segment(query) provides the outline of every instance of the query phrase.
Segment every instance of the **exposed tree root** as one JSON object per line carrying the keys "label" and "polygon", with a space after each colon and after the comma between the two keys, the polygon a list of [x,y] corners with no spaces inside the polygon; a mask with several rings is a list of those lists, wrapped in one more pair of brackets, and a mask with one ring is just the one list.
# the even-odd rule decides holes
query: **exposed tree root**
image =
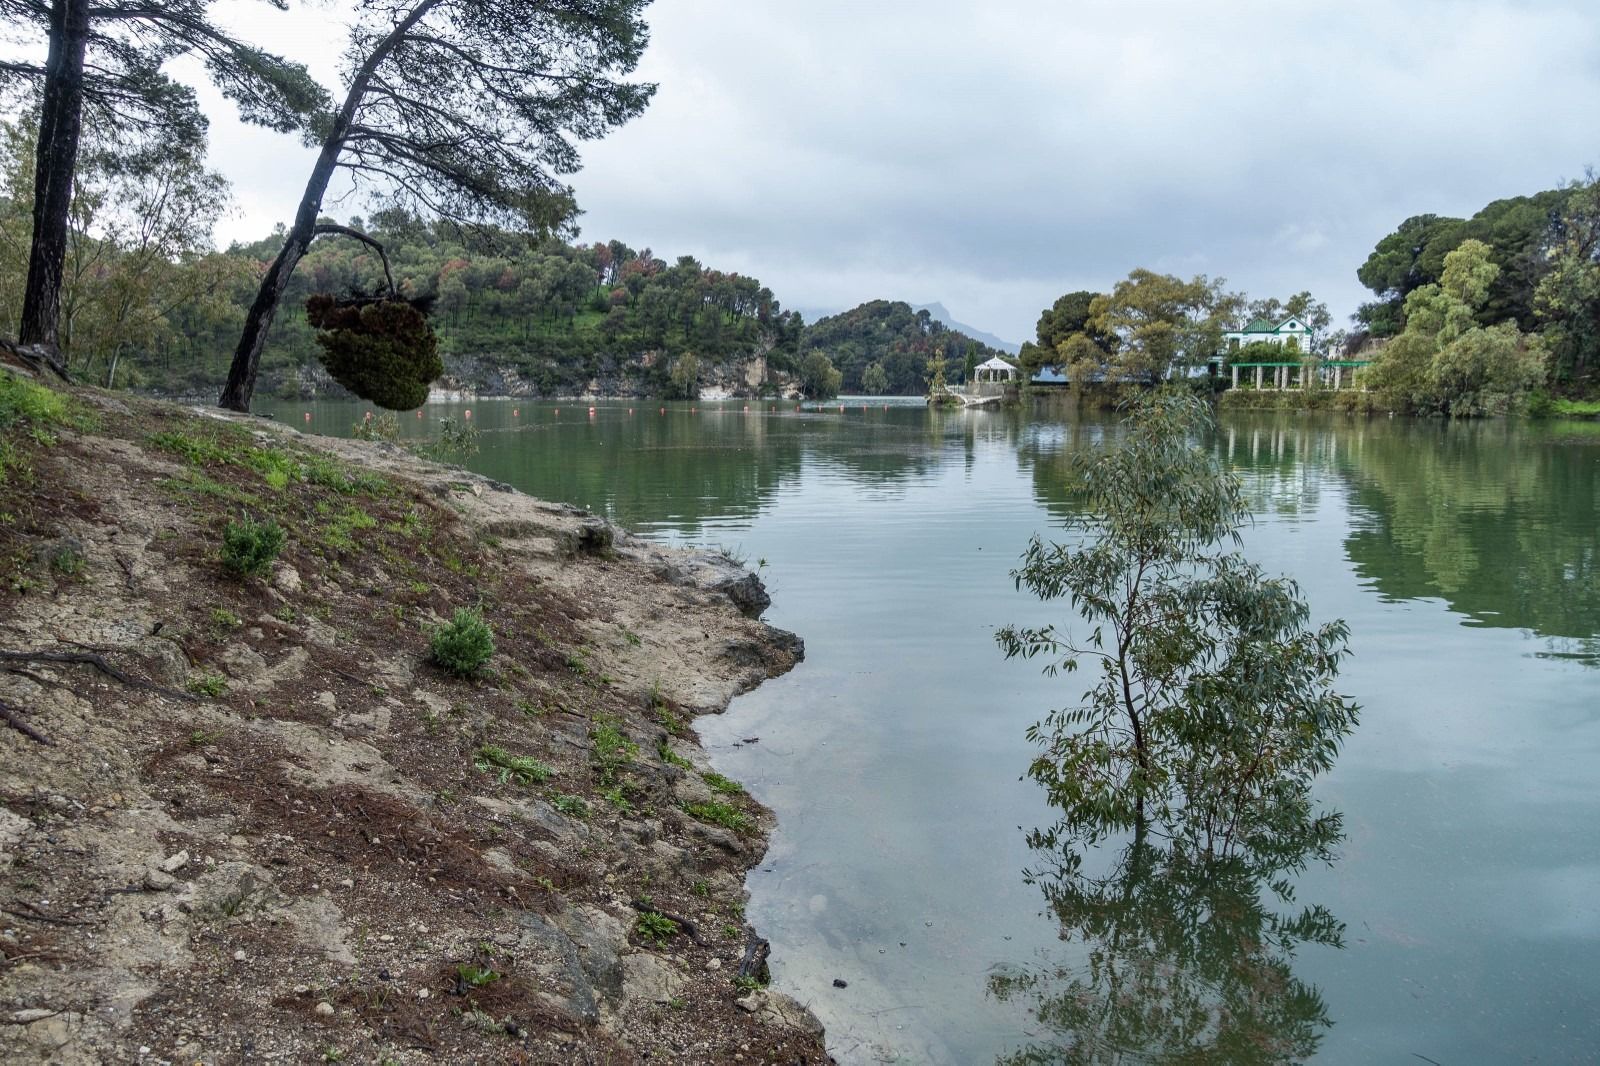
{"label": "exposed tree root", "polygon": [[0,700],[0,720],[14,729],[38,743],[49,746],[54,746],[54,741],[44,734],[35,729],[20,717],[21,710]]}
{"label": "exposed tree root", "polygon": [[90,665],[100,672],[127,686],[187,701],[195,701],[196,697],[188,693],[134,678],[111,664],[102,656],[93,652],[17,651],[0,650],[0,662],[76,664]]}

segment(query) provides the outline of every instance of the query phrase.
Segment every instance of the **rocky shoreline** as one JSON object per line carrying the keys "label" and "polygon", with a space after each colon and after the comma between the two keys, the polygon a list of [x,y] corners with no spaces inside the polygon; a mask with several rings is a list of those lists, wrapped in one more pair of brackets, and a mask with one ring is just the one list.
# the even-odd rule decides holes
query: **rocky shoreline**
{"label": "rocky shoreline", "polygon": [[[307,438],[274,423],[86,390],[70,394],[61,424],[7,429],[7,475],[0,486],[0,699],[17,727],[0,729],[0,1059],[10,1062],[828,1062],[820,1025],[800,1003],[765,988],[765,945],[743,919],[743,874],[765,850],[771,814],[709,766],[690,723],[800,660],[800,639],[758,621],[767,597],[758,579],[720,555],[650,546],[592,516],[386,445]],[[456,608],[480,606],[498,649],[479,677],[462,680],[429,663],[429,633]],[[222,528],[242,514],[279,523],[288,540],[268,576],[239,580],[218,564]]]}

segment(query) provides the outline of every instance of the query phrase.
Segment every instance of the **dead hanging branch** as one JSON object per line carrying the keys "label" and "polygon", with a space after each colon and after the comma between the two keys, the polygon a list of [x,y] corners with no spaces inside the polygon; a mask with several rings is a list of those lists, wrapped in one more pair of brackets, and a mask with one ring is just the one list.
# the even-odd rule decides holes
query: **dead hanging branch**
{"label": "dead hanging branch", "polygon": [[331,223],[318,223],[313,229],[313,237],[324,235],[342,235],[368,245],[376,251],[380,259],[385,279],[389,299],[398,299],[398,291],[394,282],[389,261],[384,246],[374,238],[353,228]]}

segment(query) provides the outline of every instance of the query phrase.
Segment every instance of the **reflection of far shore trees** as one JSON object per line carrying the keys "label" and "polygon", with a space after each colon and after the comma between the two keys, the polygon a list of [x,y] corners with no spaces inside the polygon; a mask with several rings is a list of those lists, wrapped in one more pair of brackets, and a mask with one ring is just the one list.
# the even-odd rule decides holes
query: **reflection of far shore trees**
{"label": "reflection of far shore trees", "polygon": [[[1552,643],[1552,652],[1600,664],[1600,490],[1600,435],[1571,440],[1545,429],[1504,423],[1244,417],[1230,418],[1217,430],[1213,445],[1224,464],[1238,473],[1252,513],[1290,518],[1315,511],[1332,471],[1349,487],[1353,528],[1344,549],[1357,574],[1394,601],[1435,597],[1481,626],[1530,630]],[[1056,518],[1074,514],[1068,477],[1073,453],[1093,447],[1118,428],[1109,422],[1083,421],[1030,430],[1019,442],[1018,459],[1031,471],[1036,499]]]}
{"label": "reflection of far shore trees", "polygon": [[1356,572],[1393,600],[1437,597],[1483,626],[1527,629],[1556,643],[1555,650],[1600,666],[1600,543],[1595,539],[1600,512],[1600,441],[1571,443],[1500,424],[1424,424],[1397,422],[1370,427],[1361,448],[1347,450],[1345,468],[1353,489],[1355,528],[1345,545]]}
{"label": "reflection of far shore trees", "polygon": [[706,432],[717,418],[673,410],[663,418],[652,408],[626,421],[606,420],[587,428],[594,435],[585,440],[574,436],[583,429],[563,425],[558,432],[531,426],[520,431],[485,434],[474,469],[544,496],[598,509],[626,528],[644,528],[669,522],[689,537],[696,536],[707,522],[752,518],[769,505],[782,484],[799,476],[803,457],[799,441],[778,433],[768,433],[764,425],[742,426],[738,432]]}
{"label": "reflection of far shore trees", "polygon": [[890,496],[964,456],[969,464],[979,444],[1011,444],[1022,421],[1012,418],[929,417],[922,408],[897,412],[827,410],[801,415],[703,407],[692,415],[687,407],[669,405],[664,416],[653,405],[630,417],[608,413],[594,422],[554,425],[552,420],[485,433],[474,469],[541,495],[599,509],[628,529],[670,524],[686,537],[697,537],[706,525],[749,520],[769,508],[784,485],[797,479],[807,463],[854,483],[868,496]]}
{"label": "reflection of far shore trees", "polygon": [[1184,848],[1139,838],[1125,848],[1106,874],[1085,874],[1076,854],[1055,855],[1053,871],[1029,876],[1042,889],[1065,941],[1077,947],[1071,960],[995,970],[989,978],[989,994],[998,1000],[1026,1006],[1036,1041],[1000,1058],[1006,1064],[1145,1062],[1243,1064],[1300,1061],[1312,1056],[1332,1021],[1319,991],[1293,975],[1294,950],[1303,943],[1342,948],[1343,925],[1319,904],[1297,908],[1285,876],[1303,864],[1304,855],[1264,850],[1223,857],[1196,857]]}

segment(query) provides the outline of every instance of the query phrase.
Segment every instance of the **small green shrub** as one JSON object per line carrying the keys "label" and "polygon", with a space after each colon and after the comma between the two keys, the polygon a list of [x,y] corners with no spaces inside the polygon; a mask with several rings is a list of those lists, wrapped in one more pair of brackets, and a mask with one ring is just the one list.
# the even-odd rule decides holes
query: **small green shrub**
{"label": "small green shrub", "polygon": [[519,756],[493,745],[484,745],[479,748],[474,766],[481,772],[494,773],[498,781],[503,784],[512,781],[521,786],[544,782],[554,774],[554,770],[531,756]]}
{"label": "small green shrub", "polygon": [[399,432],[398,420],[393,413],[386,412],[374,418],[370,416],[352,426],[352,436],[356,439],[368,441],[383,441],[392,442],[397,439]]}
{"label": "small green shrub", "polygon": [[480,431],[469,422],[446,416],[439,419],[439,437],[420,448],[424,453],[434,458],[443,460],[464,458],[478,453],[480,449]]}
{"label": "small green shrub", "polygon": [[435,627],[431,634],[431,659],[443,669],[459,677],[472,677],[494,655],[495,647],[492,630],[482,617],[481,611],[475,608],[457,608],[451,621]]}
{"label": "small green shrub", "polygon": [[187,686],[190,692],[207,697],[216,698],[225,694],[228,689],[228,682],[223,676],[213,673],[206,673],[194,677],[189,680]]}
{"label": "small green shrub", "polygon": [[629,766],[639,751],[638,745],[629,739],[620,729],[615,719],[601,718],[596,720],[590,735],[593,743],[595,768],[601,783],[608,786],[616,783],[619,774]]}
{"label": "small green shrub", "polygon": [[69,542],[56,545],[49,553],[48,560],[51,570],[64,577],[74,578],[82,575],[87,565],[86,557],[79,548]]}
{"label": "small green shrub", "polygon": [[273,521],[257,522],[247,516],[236,522],[230,521],[224,530],[221,560],[226,569],[242,577],[255,577],[267,571],[285,543],[285,532]]}
{"label": "small green shrub", "polygon": [[702,775],[706,784],[715,792],[727,795],[742,794],[745,790],[740,783],[712,771]]}
{"label": "small green shrub", "polygon": [[686,803],[683,809],[696,819],[738,832],[744,832],[751,828],[752,822],[748,815],[736,808],[718,801],[709,801],[702,803]]}
{"label": "small green shrub", "polygon": [[457,967],[457,975],[460,984],[468,988],[481,988],[491,984],[501,979],[504,975],[486,965],[482,966],[471,964],[462,964]]}
{"label": "small green shrub", "polygon": [[641,939],[653,943],[658,947],[667,944],[679,931],[678,923],[657,912],[651,911],[643,911],[638,915],[635,928]]}
{"label": "small green shrub", "polygon": [[567,815],[580,818],[586,817],[589,811],[588,804],[579,796],[563,794],[555,796],[551,803],[557,811]]}

